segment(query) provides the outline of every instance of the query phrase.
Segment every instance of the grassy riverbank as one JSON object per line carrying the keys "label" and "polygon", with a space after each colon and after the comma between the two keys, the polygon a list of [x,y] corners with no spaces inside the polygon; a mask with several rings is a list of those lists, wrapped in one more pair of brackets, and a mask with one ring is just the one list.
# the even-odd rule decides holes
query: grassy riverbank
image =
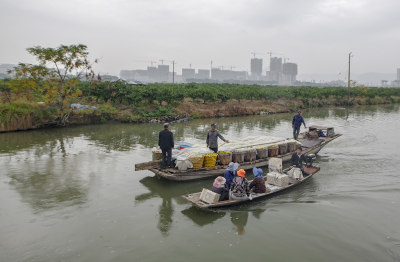
{"label": "grassy riverbank", "polygon": [[[69,110],[67,124],[99,123],[111,120],[136,123],[143,122],[170,121],[187,116],[193,118],[201,118],[290,112],[300,108],[313,108],[327,106],[349,106],[400,103],[400,88],[367,88],[362,86],[351,88],[351,98],[348,102],[347,93],[347,88],[337,87],[297,87],[259,86],[228,84],[187,84],[183,85],[161,84],[149,84],[145,86],[133,86],[123,82],[80,82],[77,87],[80,95],[69,99],[67,103],[76,103],[94,106],[97,108],[77,111]],[[0,85],[1,89],[0,118],[0,128],[4,131],[20,130],[43,127],[53,125],[58,125],[60,113],[56,105],[43,103],[44,98],[41,94],[32,92],[22,95],[7,88],[7,81],[2,81]],[[30,123],[21,124],[24,120]]]}

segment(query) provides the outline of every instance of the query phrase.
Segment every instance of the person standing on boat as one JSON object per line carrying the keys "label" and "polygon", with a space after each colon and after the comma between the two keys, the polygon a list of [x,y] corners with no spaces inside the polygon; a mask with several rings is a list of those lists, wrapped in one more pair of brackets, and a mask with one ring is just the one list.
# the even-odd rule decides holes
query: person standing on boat
{"label": "person standing on boat", "polygon": [[236,163],[230,162],[227,169],[226,170],[224,174],[224,178],[226,179],[226,184],[228,189],[229,189],[232,183],[232,182],[236,175],[236,170],[238,169],[239,165],[240,164]]}
{"label": "person standing on boat", "polygon": [[227,140],[220,134],[218,130],[216,130],[216,125],[214,122],[212,125],[211,123],[211,128],[208,132],[206,141],[207,147],[216,153],[218,152],[218,137],[222,140],[227,143],[229,143],[229,140]]}
{"label": "person standing on boat", "polygon": [[307,129],[303,116],[301,114],[301,110],[298,110],[296,116],[295,114],[292,121],[293,135],[294,139],[298,140],[297,139],[300,131],[301,124],[303,124],[305,129],[306,127]]}
{"label": "person standing on boat", "polygon": [[160,147],[162,151],[162,169],[164,169],[168,167],[170,167],[171,163],[172,151],[173,146],[174,148],[174,143],[173,134],[169,129],[170,125],[166,122],[164,125],[164,130],[160,131],[159,134],[159,140],[158,144]]}

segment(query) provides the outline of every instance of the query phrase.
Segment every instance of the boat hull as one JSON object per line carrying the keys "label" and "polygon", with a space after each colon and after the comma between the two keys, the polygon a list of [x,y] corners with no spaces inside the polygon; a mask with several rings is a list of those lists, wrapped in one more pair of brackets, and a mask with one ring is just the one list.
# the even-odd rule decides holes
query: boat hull
{"label": "boat hull", "polygon": [[[215,168],[206,168],[195,170],[180,171],[175,169],[150,169],[150,171],[154,173],[158,176],[165,179],[179,182],[206,179],[218,176],[223,175],[226,168],[225,166],[219,166]],[[303,148],[303,154],[316,154],[326,145],[333,140],[342,135],[338,134],[331,137],[325,138],[322,143],[309,148]],[[260,168],[268,166],[268,158],[263,160],[258,160],[251,162],[240,164],[240,168],[245,170],[249,170],[255,167]],[[278,158],[282,158],[282,162],[289,162],[293,153],[292,152],[284,155],[277,156]]]}
{"label": "boat hull", "polygon": [[248,202],[252,202],[274,196],[285,191],[293,188],[307,181],[315,174],[321,169],[318,167],[306,168],[305,166],[305,170],[310,173],[304,179],[300,181],[291,179],[290,185],[277,190],[272,192],[259,194],[252,194],[252,200],[248,199],[242,200],[230,200],[222,201],[210,204],[205,203],[199,200],[201,192],[181,196],[185,199],[189,201],[197,207],[203,209],[209,209],[226,207],[243,204]]}

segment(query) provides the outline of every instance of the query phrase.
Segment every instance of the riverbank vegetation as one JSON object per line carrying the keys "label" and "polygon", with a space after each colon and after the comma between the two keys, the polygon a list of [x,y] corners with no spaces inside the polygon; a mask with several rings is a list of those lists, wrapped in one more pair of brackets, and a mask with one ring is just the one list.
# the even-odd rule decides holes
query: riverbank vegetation
{"label": "riverbank vegetation", "polygon": [[[61,125],[91,122],[103,122],[109,120],[130,122],[168,121],[185,117],[195,118],[261,114],[284,112],[290,112],[300,108],[309,108],[327,106],[366,105],[396,103],[400,103],[400,88],[370,88],[355,85],[350,90],[350,101],[347,88],[341,87],[291,87],[209,83],[205,84],[188,83],[184,84],[161,84],[155,83],[144,85],[132,85],[122,80],[111,82],[103,80],[92,71],[92,64],[88,59],[87,47],[83,45],[62,46],[55,48],[44,48],[40,46],[26,49],[39,61],[37,65],[20,63],[12,72],[15,77],[11,79],[0,80],[0,129],[5,127],[11,123],[29,119],[28,129],[52,125]],[[91,105],[76,109],[70,104]]]}

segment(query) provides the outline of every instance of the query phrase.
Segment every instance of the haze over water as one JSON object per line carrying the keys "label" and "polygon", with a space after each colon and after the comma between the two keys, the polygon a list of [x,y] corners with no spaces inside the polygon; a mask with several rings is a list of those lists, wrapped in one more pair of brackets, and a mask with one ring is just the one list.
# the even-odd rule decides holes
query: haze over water
{"label": "haze over water", "polygon": [[[309,181],[286,193],[242,206],[214,211],[200,211],[179,196],[183,194],[199,191],[204,187],[211,187],[212,180],[177,183],[160,180],[148,171],[134,172],[134,164],[151,160],[151,150],[157,143],[159,125],[107,124],[0,134],[0,252],[0,261],[219,261],[227,259],[265,261],[400,261],[400,181],[399,177],[400,161],[399,118],[400,106],[390,106],[325,109],[310,109],[304,112],[307,124],[331,125],[343,136],[324,147],[317,158],[321,171]],[[172,126],[176,141],[204,142],[209,123],[216,122],[219,130],[229,140],[250,135],[265,134],[287,137],[291,135],[291,114],[196,120]]]}

